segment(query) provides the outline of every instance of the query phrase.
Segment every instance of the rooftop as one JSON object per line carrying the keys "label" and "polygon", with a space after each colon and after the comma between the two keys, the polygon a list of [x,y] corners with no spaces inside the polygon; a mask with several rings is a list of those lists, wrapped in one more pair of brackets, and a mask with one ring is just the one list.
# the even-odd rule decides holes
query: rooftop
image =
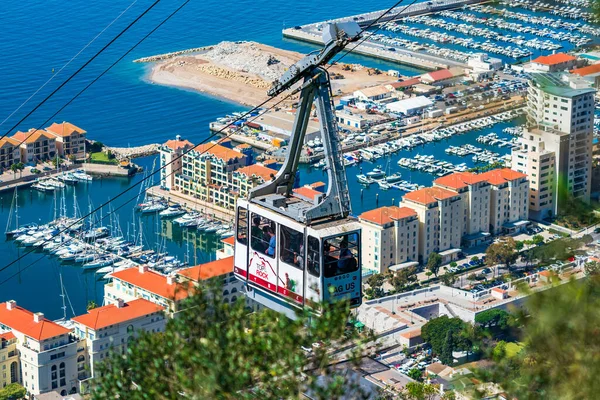
{"label": "rooftop", "polygon": [[237,150],[228,148],[221,145],[217,143],[207,143],[196,146],[195,150],[199,153],[207,153],[212,155],[224,161],[237,158],[241,158],[245,157],[244,154]]}
{"label": "rooftop", "polygon": [[139,267],[134,267],[112,273],[113,278],[126,282],[146,290],[161,297],[177,301],[182,300],[188,297],[188,291],[184,285],[177,283],[169,284],[166,276],[150,270],[146,270],[142,273]]}
{"label": "rooftop", "polygon": [[173,150],[177,150],[181,148],[185,148],[187,147],[191,148],[195,146],[188,140],[183,140],[179,138],[175,138],[177,139],[171,139],[164,143],[165,146],[170,148]]}
{"label": "rooftop", "polygon": [[87,314],[74,317],[72,320],[90,328],[96,330],[136,319],[156,312],[163,311],[164,307],[161,306],[144,299],[137,299],[124,304],[122,308],[113,304],[89,310]]}
{"label": "rooftop", "polygon": [[473,184],[483,182],[486,180],[480,175],[468,172],[457,172],[442,177],[434,180],[434,184],[445,187],[455,189],[461,189]]}
{"label": "rooftop", "polygon": [[11,331],[8,332],[0,333],[0,341],[4,340],[7,341],[14,339],[15,339],[15,336],[13,332]]}
{"label": "rooftop", "polygon": [[18,146],[20,145],[20,141],[9,137],[5,137],[5,138],[0,139],[0,148],[4,146],[6,144],[10,144],[14,146]]}
{"label": "rooftop", "polygon": [[257,176],[260,177],[265,181],[271,180],[271,177],[276,175],[278,171],[258,164],[254,164],[239,169],[235,172],[248,176],[247,177]]}
{"label": "rooftop", "polygon": [[499,185],[508,182],[528,177],[527,175],[517,171],[507,168],[502,168],[496,169],[478,175],[493,185]]}
{"label": "rooftop", "polygon": [[437,187],[432,187],[430,188],[425,188],[410,192],[403,196],[405,200],[408,200],[422,204],[428,204],[439,201],[449,199],[453,197],[457,196],[457,194],[449,190]]}
{"label": "rooftop", "polygon": [[363,220],[379,225],[386,225],[393,222],[393,221],[415,216],[418,214],[415,211],[407,207],[402,207],[392,206],[390,207],[382,207],[362,213],[359,217],[362,221]]}
{"label": "rooftop", "polygon": [[12,137],[13,139],[18,141],[21,143],[33,143],[42,137],[49,139],[55,139],[55,137],[49,133],[43,130],[30,129],[29,131],[25,132],[17,131]]}
{"label": "rooftop", "polygon": [[35,322],[34,317],[34,313],[16,305],[16,303],[9,309],[8,302],[0,303],[0,324],[4,325],[33,339],[41,341],[62,335],[68,334],[70,330],[62,326],[47,319],[42,316],[40,322]]}
{"label": "rooftop", "polygon": [[576,57],[568,54],[562,53],[557,53],[552,55],[544,56],[540,56],[532,61],[532,63],[536,63],[546,65],[555,65],[567,62],[576,60]]}
{"label": "rooftop", "polygon": [[578,75],[583,77],[584,76],[600,73],[600,64],[596,64],[588,66],[571,70],[570,73],[573,74]]}
{"label": "rooftop", "polygon": [[68,122],[63,122],[59,124],[58,123],[54,123],[50,126],[46,128],[46,131],[61,137],[71,136],[74,133],[84,134],[88,132]]}
{"label": "rooftop", "polygon": [[299,188],[293,189],[294,194],[314,201],[316,197],[323,194],[322,192],[316,190],[311,188],[311,187],[304,186]]}
{"label": "rooftop", "polygon": [[383,95],[390,92],[385,86],[372,86],[374,87],[370,87],[358,90],[356,91],[362,93],[364,96],[369,97],[374,97],[378,96]]}
{"label": "rooftop", "polygon": [[178,274],[196,282],[220,276],[233,272],[233,256],[229,257],[184,269],[179,271]]}
{"label": "rooftop", "polygon": [[233,246],[235,241],[234,236],[230,236],[226,238],[221,240],[221,242],[222,242],[229,245]]}
{"label": "rooftop", "polygon": [[454,76],[450,70],[446,69],[445,69],[434,71],[424,74],[423,77],[427,77],[431,79],[429,80],[435,81],[439,81],[447,79],[453,78]]}
{"label": "rooftop", "polygon": [[407,79],[403,81],[395,82],[388,84],[390,86],[396,89],[407,87],[421,83],[420,82],[420,77],[415,77],[413,78]]}
{"label": "rooftop", "polygon": [[569,75],[558,73],[533,73],[531,75],[533,84],[542,90],[546,93],[562,97],[573,97],[588,93],[596,93],[595,89],[590,87],[576,88],[572,87],[570,81],[565,78]]}

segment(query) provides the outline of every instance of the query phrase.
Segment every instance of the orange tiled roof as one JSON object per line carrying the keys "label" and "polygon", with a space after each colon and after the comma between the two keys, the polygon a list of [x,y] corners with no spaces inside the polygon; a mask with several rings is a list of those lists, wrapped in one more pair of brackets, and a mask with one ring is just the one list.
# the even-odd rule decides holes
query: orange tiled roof
{"label": "orange tiled roof", "polygon": [[306,186],[304,186],[299,188],[293,189],[293,192],[298,195],[309,199],[314,200],[318,195],[322,195],[323,193]]}
{"label": "orange tiled roof", "polygon": [[497,288],[493,288],[492,291],[500,293],[506,293],[507,291],[503,289],[496,287]]}
{"label": "orange tiled roof", "polygon": [[234,245],[234,236],[231,236],[221,240],[222,242],[232,246]]}
{"label": "orange tiled roof", "polygon": [[445,200],[457,196],[457,194],[446,189],[441,188],[437,187],[433,187],[429,188],[425,188],[410,192],[405,195],[404,198],[420,204],[429,204],[441,200]]}
{"label": "orange tiled roof", "polygon": [[421,336],[421,329],[418,329],[403,333],[400,335],[408,339]]}
{"label": "orange tiled roof", "polygon": [[121,308],[113,304],[93,309],[86,314],[74,317],[72,320],[90,328],[95,330],[104,328],[113,325],[125,322],[157,312],[165,310],[163,307],[144,299],[137,299],[124,304]]}
{"label": "orange tiled roof", "polygon": [[14,146],[18,146],[20,145],[20,141],[10,137],[6,137],[1,139],[0,140],[0,147],[3,147],[6,143],[10,144]]}
{"label": "orange tiled roof", "polygon": [[581,76],[586,76],[592,74],[600,73],[600,64],[596,64],[592,65],[580,68],[574,69],[570,71],[571,74],[575,74]]}
{"label": "orange tiled roof", "polygon": [[309,185],[310,187],[314,189],[324,187],[325,185],[325,183],[320,181],[318,182],[316,182]]}
{"label": "orange tiled roof", "polygon": [[397,220],[409,217],[412,217],[418,215],[415,211],[407,207],[402,207],[392,206],[390,207],[382,207],[362,213],[359,217],[361,220],[365,220],[379,225],[385,225]]}
{"label": "orange tiled roof", "polygon": [[233,271],[233,256],[229,257],[207,263],[184,269],[178,272],[179,275],[186,277],[196,282],[227,274]]}
{"label": "orange tiled roof", "polygon": [[450,70],[446,69],[442,69],[442,70],[433,71],[426,74],[423,76],[428,76],[434,81],[438,81],[453,78],[454,76]]}
{"label": "orange tiled roof", "polygon": [[439,178],[433,181],[435,184],[446,187],[454,189],[461,189],[470,185],[481,182],[486,181],[481,176],[473,173],[467,172],[457,172]]}
{"label": "orange tiled roof", "polygon": [[544,56],[540,56],[532,61],[532,63],[535,63],[547,65],[554,65],[570,61],[576,60],[576,57],[563,53],[557,53],[552,55]]}
{"label": "orange tiled roof", "polygon": [[45,129],[54,135],[63,137],[70,136],[74,133],[84,134],[88,132],[68,122],[64,122],[60,124],[54,123],[49,127]]}
{"label": "orange tiled roof", "polygon": [[242,153],[237,150],[228,148],[219,144],[215,143],[207,143],[205,144],[201,144],[196,147],[195,150],[200,153],[207,153],[211,154],[220,159],[224,161],[228,161],[229,159],[240,158],[244,157],[243,153]]}
{"label": "orange tiled roof", "polygon": [[186,146],[193,147],[194,145],[190,142],[187,140],[183,140],[171,139],[173,140],[168,140],[164,145],[172,149],[173,150],[177,150],[181,148],[185,148]]}
{"label": "orange tiled roof", "polygon": [[415,85],[420,83],[420,77],[415,77],[413,78],[407,79],[403,81],[390,83],[389,85],[395,88],[395,89],[402,88]]}
{"label": "orange tiled roof", "polygon": [[508,168],[498,168],[478,175],[493,185],[499,185],[511,181],[527,177],[527,175],[513,170]]}
{"label": "orange tiled roof", "polygon": [[16,134],[11,137],[16,140],[20,143],[32,143],[36,142],[39,138],[44,137],[50,139],[55,140],[55,136],[52,135],[44,130],[36,130],[32,129],[27,132],[23,132],[19,131],[15,133]]}
{"label": "orange tiled roof", "polygon": [[68,334],[70,330],[45,318],[39,322],[35,322],[33,313],[21,307],[15,305],[12,310],[8,310],[6,302],[0,304],[0,324],[4,325],[38,341],[42,341],[48,339],[61,335]]}
{"label": "orange tiled roof", "polygon": [[249,177],[253,176],[253,175],[261,177],[262,179],[266,181],[271,179],[271,175],[276,175],[277,171],[273,169],[264,166],[262,165],[254,164],[239,169],[236,171]]}
{"label": "orange tiled roof", "polygon": [[140,273],[139,268],[135,267],[112,273],[112,277],[131,284],[146,290],[161,297],[177,301],[187,298],[189,294],[184,285],[178,283],[174,283],[170,285],[167,282],[167,277],[163,275],[150,270]]}
{"label": "orange tiled roof", "polygon": [[4,340],[7,341],[14,339],[15,337],[14,333],[12,331],[8,331],[10,332],[7,332],[0,334],[0,341]]}

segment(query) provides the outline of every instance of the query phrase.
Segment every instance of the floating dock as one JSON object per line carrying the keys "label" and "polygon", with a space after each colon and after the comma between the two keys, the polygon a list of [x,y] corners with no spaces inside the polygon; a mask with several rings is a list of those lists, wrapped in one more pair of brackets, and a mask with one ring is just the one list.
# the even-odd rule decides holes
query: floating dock
{"label": "floating dock", "polygon": [[[454,67],[466,67],[464,63],[420,52],[403,49],[395,49],[391,52],[386,45],[367,40],[362,41],[358,46],[352,48],[352,53],[359,54],[401,64],[428,70],[433,70]],[[287,38],[323,45],[321,30],[325,23],[356,21],[362,29],[368,26],[388,10],[381,10],[311,24],[284,29],[283,36]],[[418,3],[407,7],[400,6],[383,17],[377,23],[391,22],[406,17],[426,14],[459,8],[471,4],[485,3],[488,1],[476,0],[438,0]]]}

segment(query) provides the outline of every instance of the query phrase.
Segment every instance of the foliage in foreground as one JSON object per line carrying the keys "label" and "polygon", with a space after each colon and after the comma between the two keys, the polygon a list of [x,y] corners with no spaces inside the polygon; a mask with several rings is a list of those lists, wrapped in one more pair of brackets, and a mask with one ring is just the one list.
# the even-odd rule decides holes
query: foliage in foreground
{"label": "foliage in foreground", "polygon": [[22,386],[17,383],[11,383],[5,387],[0,390],[0,400],[14,400],[24,398],[26,394],[26,389]]}
{"label": "foliage in foreground", "polygon": [[526,305],[528,316],[522,314],[516,318],[521,325],[521,340],[525,347],[515,355],[510,354],[500,348],[492,355],[496,362],[494,366],[479,371],[480,379],[499,383],[508,394],[521,400],[536,399],[588,399],[597,398],[600,391],[600,361],[598,357],[600,352],[600,280],[595,275],[584,281],[576,281],[530,296]]}
{"label": "foliage in foreground", "polygon": [[[119,398],[131,400],[140,399],[283,399],[298,398],[302,391],[309,390],[315,398],[335,399],[346,393],[356,393],[356,398],[362,398],[357,382],[346,381],[342,375],[333,374],[327,354],[327,343],[334,341],[339,345],[358,339],[345,332],[349,310],[346,304],[329,307],[319,319],[302,313],[295,322],[268,309],[249,314],[242,301],[232,304],[225,303],[217,296],[194,295],[190,298],[175,319],[170,320],[164,333],[143,335],[128,348],[125,356],[114,353],[100,366],[92,395],[93,399]],[[311,348],[311,344],[320,341],[325,342],[308,357],[300,346]]]}

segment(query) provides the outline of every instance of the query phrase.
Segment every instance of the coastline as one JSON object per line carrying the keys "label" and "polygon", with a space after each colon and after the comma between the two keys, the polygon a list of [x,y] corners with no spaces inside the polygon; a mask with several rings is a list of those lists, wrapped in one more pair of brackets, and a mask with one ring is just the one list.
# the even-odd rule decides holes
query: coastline
{"label": "coastline", "polygon": [[[179,88],[189,89],[246,106],[254,106],[268,100],[267,91],[272,82],[273,70],[269,71],[272,75],[256,73],[257,69],[269,70],[272,66],[268,64],[260,65],[259,61],[254,71],[249,71],[244,68],[237,68],[214,61],[205,56],[205,52],[197,51],[190,49],[164,55],[151,56],[140,59],[153,63],[146,79],[150,83]],[[397,77],[392,77],[383,72],[374,75],[372,69],[356,64],[337,64],[329,67],[328,71],[339,79],[332,79],[332,90],[337,95],[346,95],[363,88],[385,84],[397,81]],[[256,53],[262,56],[268,56],[281,60],[277,76],[288,66],[302,58],[304,54],[253,42],[243,42],[234,44],[241,49],[240,53],[231,55],[227,62],[246,56],[245,51],[248,45]],[[296,102],[298,95],[294,95],[281,104],[282,109]],[[204,50],[217,48],[225,42],[212,46],[205,46]]]}

